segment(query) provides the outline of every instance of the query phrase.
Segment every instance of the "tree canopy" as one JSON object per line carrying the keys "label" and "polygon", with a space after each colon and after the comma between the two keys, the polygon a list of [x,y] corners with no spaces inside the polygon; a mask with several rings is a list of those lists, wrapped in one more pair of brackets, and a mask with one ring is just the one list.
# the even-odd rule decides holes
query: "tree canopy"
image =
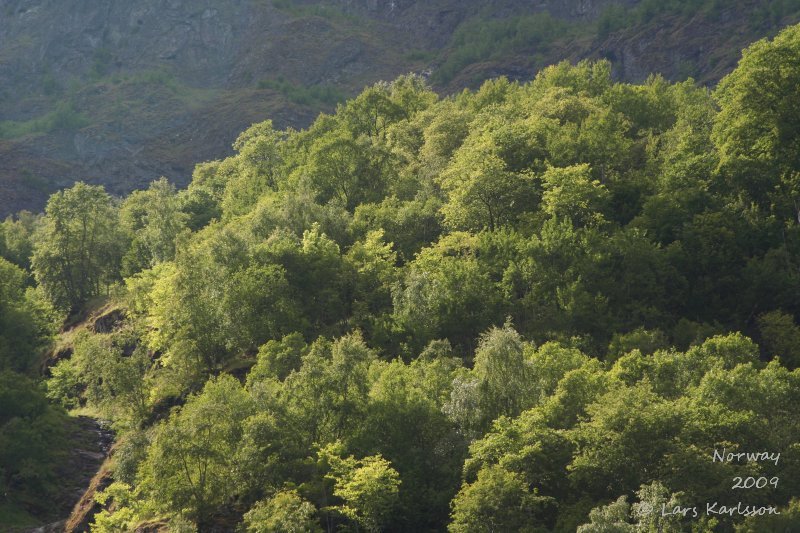
{"label": "tree canopy", "polygon": [[[231,157],[198,165],[188,189],[179,191],[162,179],[120,201],[83,182],[53,196],[42,218],[23,215],[0,224],[0,393],[13,392],[1,444],[0,481],[9,487],[37,471],[7,466],[39,448],[19,446],[20,438],[45,439],[38,421],[62,415],[33,385],[9,372],[29,372],[52,335],[57,312],[78,312],[102,295],[125,311],[117,326],[65,333],[72,353],[48,370],[47,396],[64,407],[89,409],[111,419],[121,438],[113,467],[116,482],[98,497],[107,504],[92,530],[123,531],[160,519],[177,530],[318,531],[727,531],[798,527],[800,359],[800,254],[798,104],[800,29],[793,27],[746,50],[738,67],[712,92],[689,81],[672,84],[655,75],[639,85],[615,82],[608,61],[552,65],[524,84],[503,78],[442,98],[417,75],[377,84],[302,130],[277,131],[270,121],[253,125],[237,139]],[[747,504],[780,509],[781,517],[654,515],[653,508],[736,504],[735,478],[766,480],[767,485],[746,492]],[[715,462],[713,453],[720,450],[781,452],[779,462]]]}

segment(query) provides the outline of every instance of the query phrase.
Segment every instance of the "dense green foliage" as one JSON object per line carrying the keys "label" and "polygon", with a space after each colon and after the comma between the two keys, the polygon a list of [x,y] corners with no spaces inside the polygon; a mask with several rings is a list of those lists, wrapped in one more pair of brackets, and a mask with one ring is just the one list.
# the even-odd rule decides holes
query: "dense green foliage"
{"label": "dense green foliage", "polygon": [[31,263],[37,281],[55,306],[74,311],[91,298],[100,294],[119,276],[121,258],[125,245],[124,234],[120,231],[116,209],[110,197],[102,188],[79,183],[72,188],[55,194],[50,198],[42,225],[37,234]]}
{"label": "dense green foliage", "polygon": [[30,251],[27,228],[30,218],[24,215],[20,221],[8,220],[0,226],[0,522],[8,520],[7,525],[28,525],[31,513],[35,514],[49,511],[48,499],[57,488],[58,477],[57,468],[64,460],[66,418],[62,410],[49,405],[40,386],[27,376],[36,369],[43,349],[48,346],[54,332],[53,326],[58,316],[47,302],[41,292],[27,286],[29,278],[24,270],[3,257],[4,255],[23,264],[28,262]]}
{"label": "dense green foliage", "polygon": [[49,404],[35,383],[23,375],[2,369],[0,373],[0,496],[0,502],[21,505],[31,512],[49,511],[47,498],[57,490],[58,477],[57,468],[65,460],[64,445],[65,414]]}
{"label": "dense green foliage", "polygon": [[[146,520],[168,519],[175,530],[243,527],[246,531],[599,531],[760,530],[773,524],[797,527],[796,497],[800,492],[799,356],[800,226],[797,79],[800,74],[800,26],[747,50],[739,66],[713,94],[689,81],[672,85],[655,76],[639,86],[613,82],[608,62],[553,65],[525,85],[498,79],[450,98],[439,98],[415,75],[377,84],[301,131],[276,131],[270,121],[255,125],[238,137],[231,158],[198,165],[189,189],[178,192],[163,179],[119,202],[83,183],[53,197],[30,237],[34,278],[54,306],[74,311],[113,285],[129,316],[112,331],[73,334],[74,354],[51,369],[47,395],[68,407],[89,407],[112,419],[122,438],[115,458],[115,483],[98,499],[115,504],[96,517],[95,531],[125,531]],[[652,509],[719,502],[728,505],[746,497],[746,504],[781,507],[781,517],[663,516]],[[780,461],[715,463],[713,450],[781,452]],[[24,302],[25,271],[4,261],[12,301]],[[760,490],[737,494],[731,487],[737,475],[780,479]],[[0,252],[25,267],[24,246],[5,244]],[[28,234],[9,220],[3,234]]]}

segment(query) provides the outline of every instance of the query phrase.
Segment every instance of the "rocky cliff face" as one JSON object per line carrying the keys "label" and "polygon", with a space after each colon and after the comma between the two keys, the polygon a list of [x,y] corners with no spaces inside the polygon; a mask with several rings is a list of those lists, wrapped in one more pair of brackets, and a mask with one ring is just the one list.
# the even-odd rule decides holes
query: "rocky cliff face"
{"label": "rocky cliff face", "polygon": [[[310,84],[341,77],[340,69],[374,46],[379,51],[383,45],[435,49],[443,47],[458,24],[481,9],[499,17],[547,11],[557,17],[568,19],[592,19],[614,0],[569,0],[554,2],[543,0],[512,0],[485,2],[474,0],[352,0],[272,2],[268,0],[109,0],[102,2],[84,2],[77,0],[9,0],[0,19],[0,76],[5,92],[4,118],[23,118],[28,110],[9,105],[23,94],[38,93],[46,84],[64,84],[94,76],[165,68],[186,82],[208,88],[244,86],[251,82],[253,76],[277,72]],[[362,19],[343,23],[335,16],[340,13]],[[276,5],[293,5],[293,9],[278,9]],[[367,34],[347,33],[360,29]]]}
{"label": "rocky cliff face", "polygon": [[496,75],[530,79],[541,61],[605,57],[612,60],[621,79],[639,80],[656,70],[673,79],[693,75],[712,83],[732,67],[742,46],[778,27],[754,28],[736,6],[711,22],[703,16],[662,18],[657,25],[635,25],[599,39],[593,23],[612,3],[634,8],[638,0],[229,0],[107,0],[99,3],[76,0],[7,0],[0,5],[0,216],[23,209],[40,209],[50,192],[80,179],[103,185],[121,195],[162,175],[185,185],[196,162],[225,156],[237,134],[252,123],[271,117],[279,127],[307,125],[320,110],[331,109],[333,102],[299,97],[292,92],[318,85],[350,96],[367,84],[411,71],[434,72],[450,53],[451,36],[464,21],[475,18],[505,18],[547,12],[582,29],[587,34],[565,38],[546,50],[519,49],[470,64],[439,89],[447,93]]}
{"label": "rocky cliff face", "polygon": [[47,76],[54,77],[56,82],[67,83],[75,76],[88,76],[93,68],[105,72],[151,68],[171,64],[189,79],[212,85],[224,82],[228,68],[244,45],[245,33],[252,10],[251,3],[245,0],[231,0],[224,2],[225,8],[219,8],[220,3],[209,0],[190,1],[172,0],[134,1],[114,0],[99,2],[49,0],[15,0],[6,3],[4,16],[0,20],[0,41],[5,61],[0,66],[0,76],[6,88],[13,87],[18,90],[36,91]]}

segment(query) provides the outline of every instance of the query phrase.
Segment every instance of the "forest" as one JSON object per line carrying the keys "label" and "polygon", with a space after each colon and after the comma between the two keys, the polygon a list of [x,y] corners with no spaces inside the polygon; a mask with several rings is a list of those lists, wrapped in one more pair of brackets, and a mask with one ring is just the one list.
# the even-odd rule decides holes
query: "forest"
{"label": "forest", "polygon": [[[95,496],[102,507],[90,529],[95,532],[153,531],[332,532],[424,531],[477,532],[773,532],[800,530],[800,101],[800,25],[746,48],[737,68],[712,89],[653,76],[640,85],[616,82],[607,61],[554,64],[524,83],[498,78],[452,96],[440,97],[417,74],[375,84],[303,130],[276,130],[270,121],[255,124],[237,138],[233,157],[197,165],[189,188],[179,191],[164,178],[124,198],[114,198],[98,186],[81,183],[52,195],[43,214],[20,213],[0,224],[0,516],[42,513],[57,487],[70,412],[109,420],[117,438],[111,459],[113,482]],[[80,321],[99,308],[113,309],[123,318],[105,332],[82,326]],[[736,460],[738,453],[762,453],[777,460]]]}

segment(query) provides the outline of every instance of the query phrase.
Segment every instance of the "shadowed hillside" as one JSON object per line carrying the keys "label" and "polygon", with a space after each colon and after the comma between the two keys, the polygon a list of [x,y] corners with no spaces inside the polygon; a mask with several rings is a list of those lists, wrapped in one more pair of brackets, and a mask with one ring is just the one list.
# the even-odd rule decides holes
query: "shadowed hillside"
{"label": "shadowed hillside", "polygon": [[279,127],[303,127],[367,84],[409,72],[425,73],[439,92],[450,93],[500,75],[530,80],[538,69],[562,59],[605,58],[612,60],[617,78],[640,82],[652,71],[675,81],[690,76],[711,85],[733,68],[739,49],[797,19],[798,2],[735,1],[729,2],[570,0],[549,3],[542,0],[422,0],[227,0],[223,2],[166,0],[114,0],[97,4],[70,0],[13,0],[4,3],[0,24],[0,216],[23,209],[41,210],[48,194],[79,179],[104,185],[114,194],[125,194],[162,175],[182,186],[188,182],[194,162],[227,156],[238,131],[269,117]]}

